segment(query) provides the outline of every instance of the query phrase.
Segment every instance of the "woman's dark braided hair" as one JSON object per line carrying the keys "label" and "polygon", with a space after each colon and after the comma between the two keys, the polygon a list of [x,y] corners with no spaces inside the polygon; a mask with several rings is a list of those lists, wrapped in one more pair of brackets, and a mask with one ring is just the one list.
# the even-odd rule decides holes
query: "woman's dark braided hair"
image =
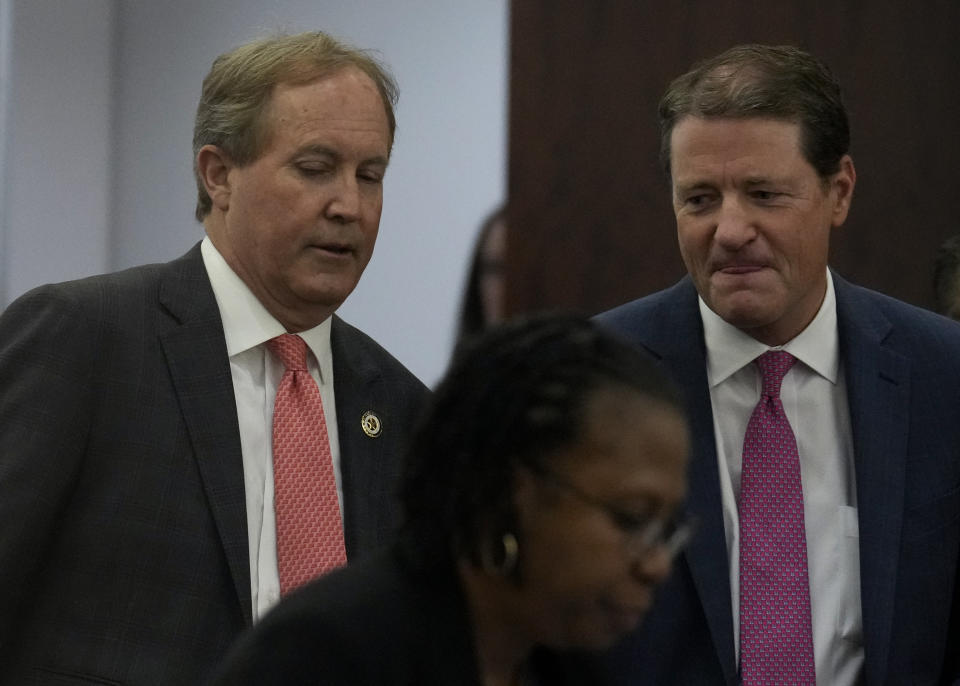
{"label": "woman's dark braided hair", "polygon": [[400,490],[405,514],[402,533],[421,563],[442,557],[466,557],[479,565],[481,547],[489,544],[490,535],[514,530],[513,481],[516,467],[523,464],[536,469],[552,453],[579,440],[586,402],[593,392],[606,387],[626,387],[680,410],[680,400],[673,386],[647,355],[580,316],[549,314],[516,320],[460,342],[446,375],[437,388],[414,436]]}

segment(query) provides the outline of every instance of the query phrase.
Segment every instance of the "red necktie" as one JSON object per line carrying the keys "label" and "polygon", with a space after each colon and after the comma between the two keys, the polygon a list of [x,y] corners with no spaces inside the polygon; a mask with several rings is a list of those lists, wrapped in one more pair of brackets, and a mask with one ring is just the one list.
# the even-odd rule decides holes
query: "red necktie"
{"label": "red necktie", "polygon": [[273,454],[278,573],[282,595],[326,572],[347,563],[342,523],[330,447],[319,388],[307,370],[306,361],[307,345],[298,335],[284,334],[266,342],[270,351],[284,363],[285,370],[277,390],[273,420]]}
{"label": "red necktie", "polygon": [[756,686],[773,684],[815,686],[815,679],[803,501],[799,457],[795,437],[784,411],[780,396],[781,381],[796,361],[791,354],[781,351],[769,351],[755,360],[763,377],[761,397],[749,420],[744,443],[739,514],[740,526],[740,654],[742,683],[746,686]]}

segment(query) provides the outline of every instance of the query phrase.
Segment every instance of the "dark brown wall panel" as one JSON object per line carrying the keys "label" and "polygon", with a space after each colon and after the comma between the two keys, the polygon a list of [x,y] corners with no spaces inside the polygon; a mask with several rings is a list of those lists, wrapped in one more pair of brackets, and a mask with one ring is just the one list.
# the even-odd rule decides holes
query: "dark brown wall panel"
{"label": "dark brown wall panel", "polygon": [[509,187],[508,308],[513,313],[561,305],[596,312],[671,284],[684,272],[677,248],[669,191],[657,161],[656,105],[668,82],[696,61],[740,42],[788,43],[799,45],[825,60],[839,77],[851,115],[854,160],[859,176],[851,216],[834,238],[832,265],[850,279],[922,306],[931,303],[930,275],[935,248],[949,235],[960,231],[960,214],[954,209],[960,160],[960,2],[811,2],[796,0],[726,2],[610,0],[514,0],[511,12],[511,50]]}

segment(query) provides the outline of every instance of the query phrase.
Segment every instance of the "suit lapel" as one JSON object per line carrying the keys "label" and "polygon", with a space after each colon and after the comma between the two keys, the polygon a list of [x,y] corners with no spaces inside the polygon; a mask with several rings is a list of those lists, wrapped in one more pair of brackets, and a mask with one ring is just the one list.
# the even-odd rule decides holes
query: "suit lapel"
{"label": "suit lapel", "polygon": [[893,325],[860,290],[834,275],[837,299],[840,351],[844,366],[851,420],[858,501],[861,599],[867,682],[885,683],[888,647],[892,629],[898,555],[902,524],[909,414],[910,379],[909,360],[883,344]]}
{"label": "suit lapel", "polygon": [[[382,462],[381,455],[387,444],[383,436],[371,437],[362,429],[361,418],[366,412],[372,412],[383,420],[388,403],[381,380],[381,373],[370,357],[361,353],[361,349],[365,343],[353,327],[334,315],[331,328],[331,338],[340,453],[340,465],[344,505],[344,528],[348,558],[353,557],[361,550],[370,550],[379,546],[378,534],[386,524],[377,520],[377,508],[369,506],[393,494],[381,494],[385,484],[395,482],[381,475]],[[395,431],[399,429],[385,421],[381,432]]]}
{"label": "suit lapel", "polygon": [[699,519],[699,531],[681,558],[688,566],[704,611],[716,651],[727,683],[731,684],[736,682],[736,662],[733,639],[728,556],[724,526],[712,408],[706,371],[706,352],[697,296],[691,280],[687,277],[674,287],[650,319],[658,325],[644,327],[641,342],[657,357],[661,359],[683,392],[690,417],[692,444],[689,471],[688,509]]}
{"label": "suit lapel", "polygon": [[252,623],[248,542],[242,457],[234,391],[220,315],[201,257],[199,246],[195,246],[187,255],[171,264],[160,284],[160,302],[178,322],[159,336],[197,461],[203,485],[224,550],[246,623]]}

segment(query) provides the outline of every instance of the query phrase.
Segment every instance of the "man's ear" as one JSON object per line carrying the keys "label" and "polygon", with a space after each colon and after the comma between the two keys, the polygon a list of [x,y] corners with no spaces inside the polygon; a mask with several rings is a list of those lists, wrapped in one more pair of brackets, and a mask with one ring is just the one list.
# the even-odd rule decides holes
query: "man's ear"
{"label": "man's ear", "polygon": [[202,147],[198,152],[196,163],[199,177],[212,201],[213,206],[225,212],[229,206],[230,194],[229,173],[233,165],[228,154],[220,147],[209,144]]}
{"label": "man's ear", "polygon": [[856,174],[851,155],[844,155],[840,162],[840,169],[830,179],[831,192],[835,194],[835,202],[833,210],[832,227],[840,227],[845,221],[849,212],[856,180]]}

